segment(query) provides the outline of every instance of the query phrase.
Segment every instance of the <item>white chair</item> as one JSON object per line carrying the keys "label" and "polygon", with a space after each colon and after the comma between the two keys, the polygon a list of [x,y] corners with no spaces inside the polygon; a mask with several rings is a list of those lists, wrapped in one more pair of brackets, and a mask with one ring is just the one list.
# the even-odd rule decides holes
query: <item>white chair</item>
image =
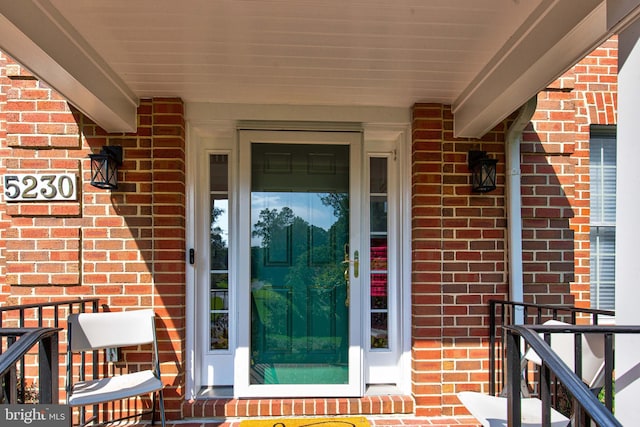
{"label": "white chair", "polygon": [[[151,409],[138,414],[125,416],[111,421],[115,421],[151,413],[153,426],[155,419],[156,396],[158,401],[162,427],[165,427],[164,401],[162,391],[163,386],[160,375],[160,368],[155,330],[155,316],[152,309],[119,312],[110,312],[73,314],[68,317],[67,389],[67,404],[73,407],[80,407],[121,400],[144,395],[151,395],[152,405]],[[73,382],[74,370],[72,366],[74,353],[91,352],[95,350],[142,345],[152,344],[152,369],[120,375],[106,376],[102,378]]]}
{"label": "white chair", "polygon": [[[603,387],[604,383],[604,334],[582,334],[582,381],[591,389],[598,389]],[[557,333],[552,336],[551,346],[555,353],[575,372],[575,364],[574,347],[575,349],[574,335],[569,333]],[[541,358],[530,348],[525,355],[525,359],[537,365],[542,365]],[[549,320],[543,324],[548,325],[571,326],[569,324],[555,320]]]}
{"label": "white chair", "polygon": [[[506,427],[508,424],[507,409],[507,398],[500,396],[493,396],[476,392],[461,392],[457,394],[458,398],[472,415],[485,427]],[[523,427],[527,427],[542,426],[541,418],[542,408],[540,399],[536,398],[521,398],[521,418]],[[571,420],[551,407],[551,427],[566,427]]]}
{"label": "white chair", "polygon": [[[485,427],[504,427],[508,425],[507,408],[507,398],[502,396],[494,396],[476,392],[461,392],[456,395],[470,413]],[[602,387],[604,379],[604,337],[600,334],[582,334],[582,379],[591,389]],[[574,335],[567,333],[552,334],[551,347],[554,351],[567,365],[573,369],[575,365],[574,350]],[[521,397],[522,427],[528,427],[541,426],[541,402],[539,398]],[[551,427],[566,427],[571,420],[551,407]],[[542,365],[542,359],[530,348],[524,355],[523,360],[538,365]],[[551,320],[544,323],[546,325],[568,325],[567,323]]]}

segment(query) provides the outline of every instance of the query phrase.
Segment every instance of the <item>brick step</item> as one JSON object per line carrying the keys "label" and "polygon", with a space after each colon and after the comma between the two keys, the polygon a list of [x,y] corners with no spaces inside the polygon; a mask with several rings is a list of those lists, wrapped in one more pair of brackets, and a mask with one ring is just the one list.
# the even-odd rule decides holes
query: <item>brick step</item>
{"label": "brick step", "polygon": [[244,417],[269,416],[336,415],[377,415],[412,414],[414,410],[414,402],[412,396],[402,395],[381,395],[377,396],[367,396],[359,398],[309,398],[287,399],[246,399],[224,398],[203,398],[183,403],[183,418]]}

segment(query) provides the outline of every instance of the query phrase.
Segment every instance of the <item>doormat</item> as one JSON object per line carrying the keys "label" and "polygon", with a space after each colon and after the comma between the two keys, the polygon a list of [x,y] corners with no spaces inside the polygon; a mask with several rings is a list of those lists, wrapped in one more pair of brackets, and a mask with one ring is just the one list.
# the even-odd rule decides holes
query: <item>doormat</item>
{"label": "doormat", "polygon": [[244,420],[240,422],[240,427],[368,427],[371,425],[365,417],[349,417],[345,418],[335,417],[327,417],[323,418],[285,418],[263,419]]}

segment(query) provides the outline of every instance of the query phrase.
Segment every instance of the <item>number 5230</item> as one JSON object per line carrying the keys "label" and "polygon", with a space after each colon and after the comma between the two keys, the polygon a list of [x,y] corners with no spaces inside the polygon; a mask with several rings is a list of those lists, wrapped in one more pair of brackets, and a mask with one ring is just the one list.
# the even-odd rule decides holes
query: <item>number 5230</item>
{"label": "number 5230", "polygon": [[9,175],[4,175],[4,190],[5,200],[8,202],[34,201],[77,200],[77,193],[76,176],[73,174],[13,174]]}

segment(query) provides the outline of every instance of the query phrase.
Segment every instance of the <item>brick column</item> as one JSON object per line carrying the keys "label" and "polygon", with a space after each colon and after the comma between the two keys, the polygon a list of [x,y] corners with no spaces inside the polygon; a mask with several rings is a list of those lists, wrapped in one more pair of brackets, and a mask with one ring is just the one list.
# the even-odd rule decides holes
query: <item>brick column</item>
{"label": "brick column", "polygon": [[416,402],[416,416],[440,415],[442,411],[442,316],[443,312],[442,289],[442,250],[443,246],[442,213],[442,157],[443,107],[439,104],[414,106],[412,132],[412,324],[412,354],[413,358],[412,375],[413,391]]}
{"label": "brick column", "polygon": [[[456,415],[466,413],[455,395],[458,391],[483,389],[488,383],[487,373],[488,301],[493,298],[502,299],[507,295],[506,238],[506,223],[504,202],[504,125],[500,125],[481,140],[454,139],[452,114],[448,106],[418,104],[413,109],[412,231],[413,235],[412,291],[413,311],[412,319],[414,396],[417,416]],[[468,150],[481,149],[498,160],[498,189],[490,193],[476,194],[471,192],[471,175],[468,169]]]}
{"label": "brick column", "polygon": [[177,419],[182,417],[181,409],[184,393],[185,374],[184,369],[184,356],[186,329],[185,321],[186,271],[185,251],[186,247],[186,235],[185,140],[184,107],[181,100],[172,98],[158,98],[152,100],[152,124],[153,136],[151,161],[153,196],[152,216],[153,220],[153,279],[154,285],[153,304],[163,323],[163,328],[159,336],[160,355],[165,383],[171,385],[165,389],[165,399],[168,417]]}

